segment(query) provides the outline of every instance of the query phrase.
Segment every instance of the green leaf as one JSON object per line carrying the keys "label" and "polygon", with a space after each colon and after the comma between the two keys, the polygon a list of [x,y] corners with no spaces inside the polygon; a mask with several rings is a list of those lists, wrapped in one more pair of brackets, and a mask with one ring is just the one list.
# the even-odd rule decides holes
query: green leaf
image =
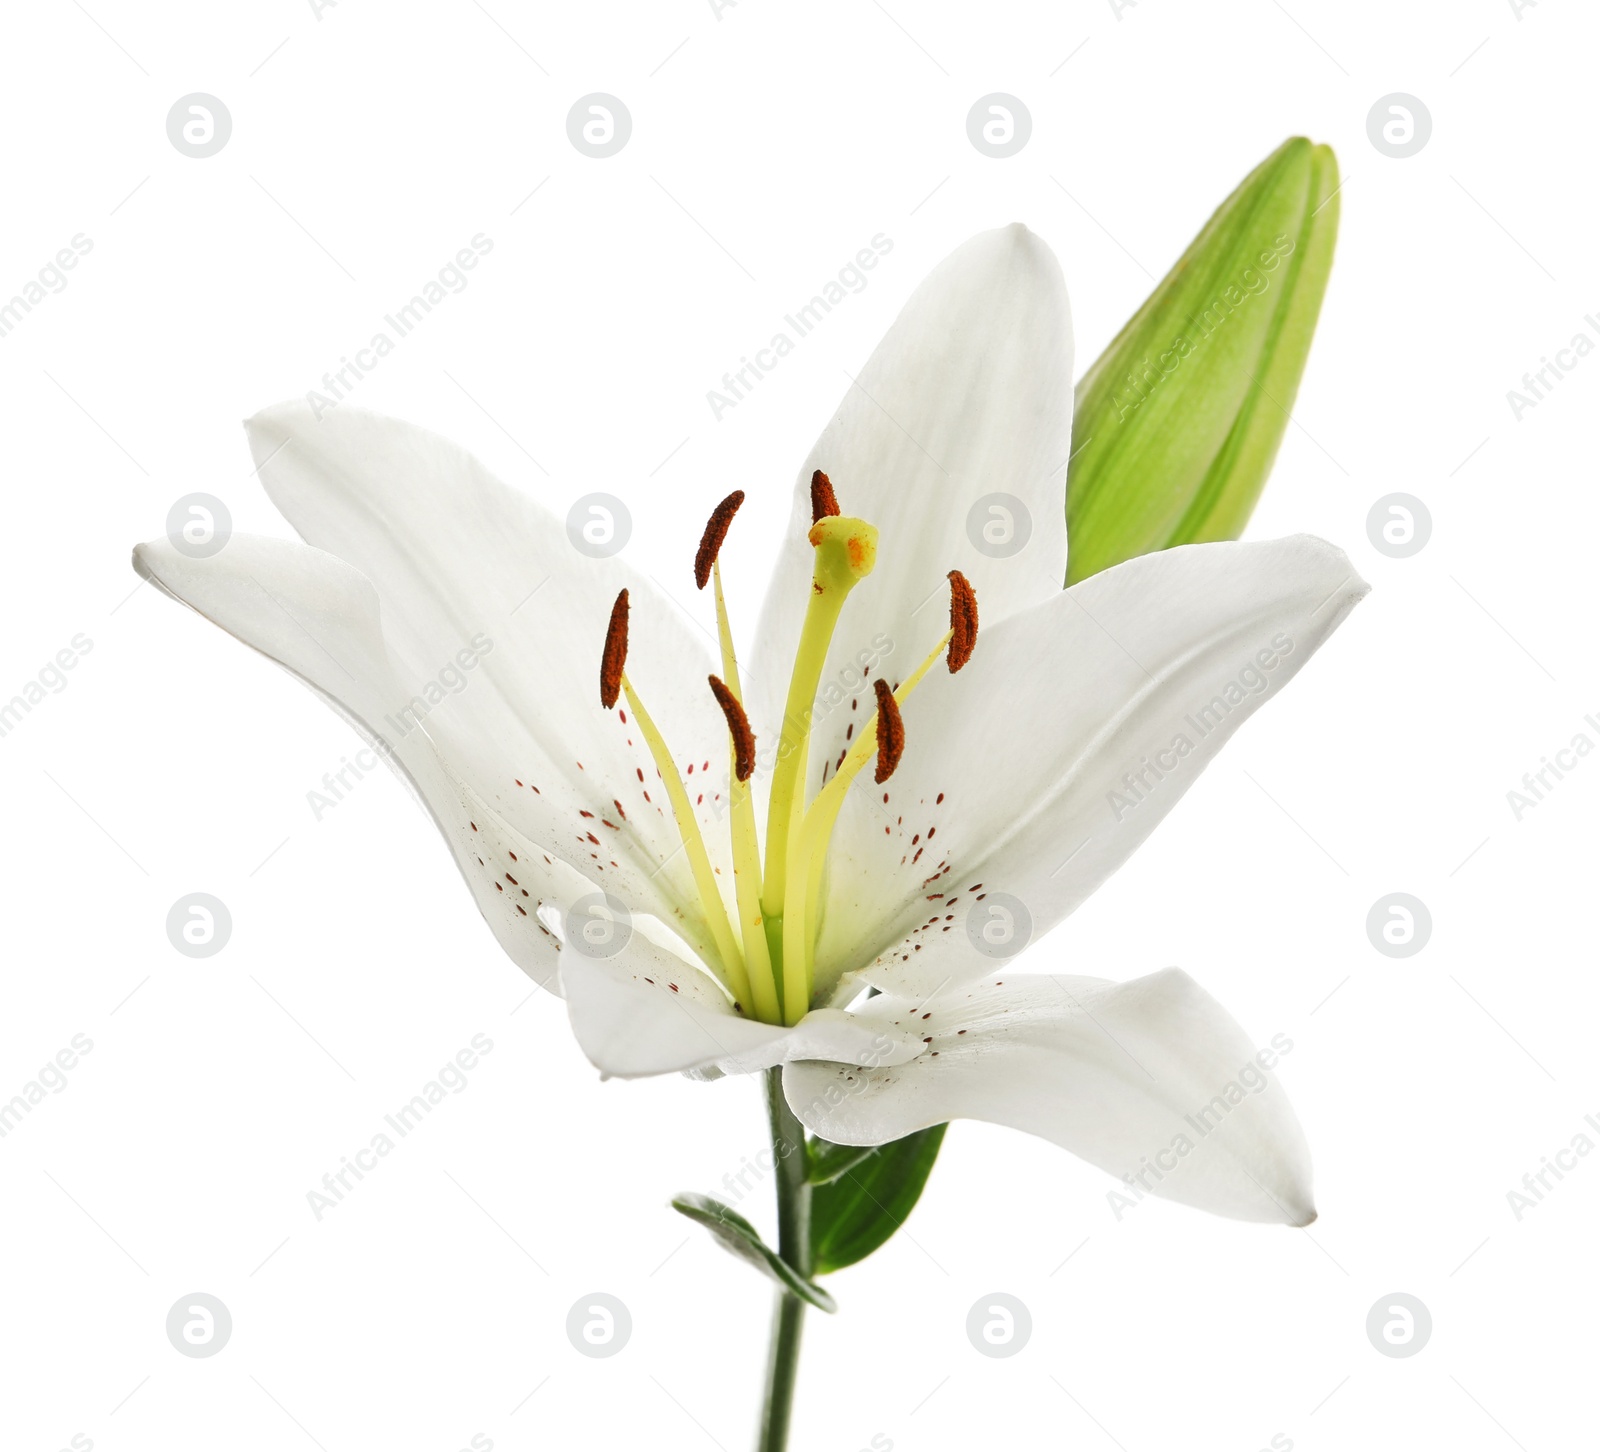
{"label": "green leaf", "polygon": [[838,1308],[831,1294],[801,1275],[764,1242],[754,1226],[730,1207],[711,1197],[688,1191],[674,1198],[670,1204],[680,1213],[707,1228],[727,1250],[764,1273],[793,1295],[824,1311],[833,1312]]}
{"label": "green leaf", "polygon": [[838,1144],[819,1138],[812,1138],[808,1143],[808,1180],[813,1186],[831,1184],[846,1172],[877,1153],[879,1146],[851,1146]]}
{"label": "green leaf", "polygon": [[[947,1125],[940,1124],[878,1147],[858,1159],[846,1162],[848,1147],[821,1140],[812,1141],[814,1191],[811,1212],[811,1237],[814,1273],[820,1275],[855,1264],[880,1248],[905,1222],[919,1198],[939,1152]],[[831,1166],[837,1166],[837,1173],[823,1182],[815,1180]]]}
{"label": "green leaf", "polygon": [[1256,168],[1221,206],[1171,270],[1077,386],[1067,505],[1069,548],[1068,585],[1138,555],[1192,542],[1237,538],[1247,523],[1271,469],[1298,391],[1331,269],[1339,216],[1337,163],[1330,148],[1292,137]]}

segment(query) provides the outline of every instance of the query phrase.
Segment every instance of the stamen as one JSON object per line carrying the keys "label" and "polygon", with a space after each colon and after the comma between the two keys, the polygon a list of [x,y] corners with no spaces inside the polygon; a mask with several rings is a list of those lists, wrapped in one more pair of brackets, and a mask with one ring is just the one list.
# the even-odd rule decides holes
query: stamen
{"label": "stamen", "polygon": [[[875,776],[880,785],[895,770],[904,747],[904,730],[898,710],[937,662],[955,642],[962,630],[968,630],[966,654],[958,658],[962,665],[970,655],[977,622],[976,598],[968,581],[958,572],[952,572],[952,628],[898,688],[890,692],[885,681],[874,682],[879,708],[844,753],[835,772],[805,812],[800,843],[791,869],[797,886],[784,931],[784,966],[786,979],[796,961],[803,962],[808,992],[814,978],[814,959],[821,919],[824,870],[830,837],[851,784],[875,751],[880,757]],[[803,913],[803,927],[791,920]]]}
{"label": "stamen", "polygon": [[[749,1005],[760,1022],[781,1023],[783,1018],[776,976],[761,905],[762,869],[753,802],[748,782],[736,776],[730,786],[730,829],[739,930],[744,949],[747,980],[750,992]],[[725,600],[719,559],[714,551],[709,565],[714,591],[725,688],[736,703],[742,699],[742,687]],[[730,745],[731,766],[737,772],[740,750],[736,741]],[[713,538],[716,515],[707,529],[706,540]],[[718,549],[725,526],[715,537]],[[751,736],[751,768],[753,764],[753,732]],[[736,505],[726,513],[730,521]],[[742,493],[729,498],[742,499]]]}
{"label": "stamen", "polygon": [[619,594],[613,606],[602,655],[600,675],[600,696],[603,706],[608,710],[616,705],[621,688],[628,647],[629,592],[625,587]]}
{"label": "stamen", "polygon": [[717,560],[724,540],[734,517],[746,497],[743,490],[735,490],[722,500],[713,512],[705,528],[695,561],[695,577],[697,588],[703,590],[710,579],[712,568]]}
{"label": "stamen", "polygon": [[743,783],[753,774],[755,762],[755,737],[742,704],[725,683],[713,674],[708,677],[710,686],[726,718],[734,747],[736,781]]}
{"label": "stamen", "polygon": [[830,480],[827,474],[819,469],[814,472],[811,482],[811,495],[813,526],[826,516],[837,516],[841,512]]}
{"label": "stamen", "polygon": [[892,775],[898,765],[905,746],[905,731],[898,704],[887,682],[881,678],[873,682],[878,704],[876,736],[877,746],[877,763],[874,781],[880,785]]}
{"label": "stamen", "polygon": [[[676,765],[658,728],[642,703],[626,674],[620,676],[621,686],[665,786],[673,814],[722,971],[722,980],[737,1003],[749,1002],[751,988],[742,951],[734,935],[693,808]],[[618,603],[625,605],[626,590]]]}
{"label": "stamen", "polygon": [[978,612],[976,596],[971,584],[959,570],[951,570],[948,576],[951,587],[950,618],[951,639],[947,662],[951,674],[958,672],[970,659],[974,650],[978,631]]}

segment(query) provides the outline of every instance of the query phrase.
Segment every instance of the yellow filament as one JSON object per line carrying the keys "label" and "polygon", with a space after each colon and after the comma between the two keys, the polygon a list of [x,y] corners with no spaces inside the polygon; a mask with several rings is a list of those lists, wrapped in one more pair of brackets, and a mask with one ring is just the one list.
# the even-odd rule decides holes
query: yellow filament
{"label": "yellow filament", "polygon": [[[836,821],[852,782],[869,760],[876,754],[878,712],[874,711],[864,724],[834,776],[819,793],[804,816],[800,849],[792,867],[798,891],[791,895],[790,912],[804,927],[796,933],[793,949],[785,926],[785,962],[803,970],[808,996],[814,979],[814,954],[820,923],[822,881],[828,846]],[[893,694],[900,706],[944,654],[954,633],[949,632]],[[801,956],[791,959],[792,951]]]}
{"label": "yellow filament", "polygon": [[714,939],[725,986],[739,1003],[750,1002],[751,987],[740,947],[728,920],[726,910],[689,796],[662,737],[624,672],[621,684],[667,790],[681,840],[689,859],[707,925]]}
{"label": "yellow filament", "polygon": [[[749,781],[739,781],[733,768],[734,748],[730,742],[730,827],[737,907],[751,1001],[745,1005],[757,1020],[769,1023],[782,1021],[778,993],[761,907],[761,866],[753,800]],[[742,705],[742,688],[724,598],[719,560],[712,563],[724,683]]]}

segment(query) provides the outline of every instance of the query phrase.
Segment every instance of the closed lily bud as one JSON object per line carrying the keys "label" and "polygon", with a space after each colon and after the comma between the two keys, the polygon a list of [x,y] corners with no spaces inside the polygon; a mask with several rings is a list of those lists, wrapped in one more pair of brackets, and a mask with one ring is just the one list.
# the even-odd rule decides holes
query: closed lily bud
{"label": "closed lily bud", "polygon": [[1067,505],[1070,585],[1129,558],[1186,543],[1234,539],[1243,531],[1269,473],[1295,401],[1329,275],[1338,228],[1338,172],[1333,150],[1297,136],[1283,143],[1238,186],[1077,386]]}

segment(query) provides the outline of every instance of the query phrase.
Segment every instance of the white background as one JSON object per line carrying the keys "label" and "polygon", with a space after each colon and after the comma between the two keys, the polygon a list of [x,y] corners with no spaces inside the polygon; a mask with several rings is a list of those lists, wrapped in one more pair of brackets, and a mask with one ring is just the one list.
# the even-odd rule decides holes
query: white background
{"label": "white background", "polygon": [[[9,1097],[78,1032],[95,1047],[0,1148],[0,1440],[7,1449],[402,1449],[747,1446],[768,1316],[768,1287],[665,1207],[678,1189],[715,1192],[765,1140],[752,1082],[599,1084],[561,1012],[502,957],[427,822],[386,772],[315,821],[306,797],[358,742],[280,671],[135,580],[126,557],[186,492],[218,494],[242,531],[288,533],[251,474],[238,419],[313,387],[478,232],[495,244],[469,282],[359,385],[358,401],[450,434],[558,511],[593,489],[628,501],[640,566],[682,580],[708,504],[736,485],[752,492],[727,571],[736,614],[750,626],[796,464],[915,282],[972,231],[1021,219],[1063,259],[1084,369],[1237,179],[1289,133],[1333,143],[1346,177],[1338,261],[1301,399],[1251,536],[1313,530],[1346,547],[1375,590],[1320,656],[1229,748],[1138,856],[1026,964],[1123,978],[1179,963],[1263,1041],[1294,1040],[1280,1072],[1315,1149],[1320,1220],[1306,1233],[1234,1224],[1155,1200],[1116,1221],[1105,1175],[1018,1133],[958,1123],[906,1233],[833,1283],[842,1313],[809,1318],[797,1447],[1114,1449],[1566,1448],[1591,1441],[1599,1156],[1587,1159],[1518,1222],[1506,1195],[1600,1111],[1591,884],[1600,764],[1592,757],[1519,823],[1505,794],[1600,710],[1593,642],[1593,359],[1517,422],[1505,395],[1600,310],[1592,185],[1594,19],[1573,0],[1407,4],[1324,0],[946,5],[850,0],[537,7],[506,0],[218,4],[51,0],[7,14],[0,295],[16,291],[79,232],[94,250],[0,345],[7,409],[0,697],[9,698],[80,631],[94,648],[0,746],[5,920],[0,1096]],[[495,1044],[464,1089],[319,1224],[305,1196],[477,1032]],[[870,281],[719,423],[704,395],[878,232],[895,244]],[[1009,1361],[977,1356],[962,1329],[974,1299],[1004,1289],[1032,1308],[1033,1341]],[[562,1329],[569,1305],[596,1289],[626,1301],[634,1338],[613,1360],[577,1356]],[[169,1306],[198,1289],[228,1304],[235,1331],[213,1360],[179,1357],[163,1332]],[[1408,961],[1376,954],[1363,927],[1371,903],[1397,889],[1429,904],[1433,940]],[[1413,559],[1388,560],[1367,542],[1367,509],[1396,489],[1426,500],[1435,535]],[[163,930],[169,905],[196,890],[228,903],[234,936],[214,959],[180,957]],[[991,90],[1023,98],[1035,131],[1019,156],[995,162],[967,142],[966,111]],[[623,97],[635,129],[620,155],[596,162],[568,143],[566,111],[591,90]],[[1411,1360],[1380,1357],[1363,1329],[1370,1305],[1402,1290],[1431,1308],[1433,1340]],[[223,98],[235,125],[225,150],[195,161],[167,142],[167,110],[194,90]],[[1373,149],[1366,113],[1394,90],[1426,102],[1434,136],[1408,161]],[[766,1183],[740,1205],[769,1223]]]}

